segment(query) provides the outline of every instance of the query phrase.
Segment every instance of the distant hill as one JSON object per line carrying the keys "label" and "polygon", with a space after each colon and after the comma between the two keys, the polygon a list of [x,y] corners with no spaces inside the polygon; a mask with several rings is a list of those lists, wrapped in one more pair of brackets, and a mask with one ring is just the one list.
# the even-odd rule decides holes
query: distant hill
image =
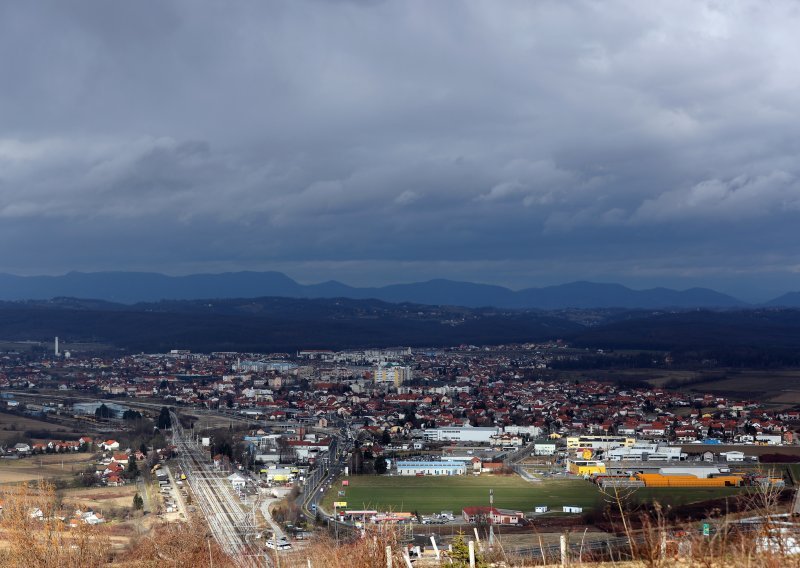
{"label": "distant hill", "polygon": [[[56,335],[66,342],[101,343],[132,351],[162,352],[179,347],[195,351],[288,352],[307,348],[340,349],[405,345],[413,347],[442,347],[466,344],[487,345],[546,341],[560,339],[575,347],[585,348],[579,361],[568,356],[555,363],[560,369],[572,366],[620,364],[620,359],[596,359],[595,349],[670,352],[676,365],[747,367],[800,366],[800,310],[771,308],[735,310],[621,310],[617,308],[571,309],[549,311],[443,306],[348,299],[261,298],[176,300],[128,304],[70,298],[0,302],[0,338],[7,340],[29,340],[50,341]],[[648,366],[660,356],[627,355],[627,365]]]}
{"label": "distant hill", "polygon": [[403,303],[395,304],[374,300],[267,298],[246,299],[169,301],[128,305],[63,298],[51,300],[15,302],[0,302],[0,339],[50,341],[55,335],[66,341],[103,343],[135,351],[162,352],[176,347],[195,351],[288,352],[308,348],[340,349],[404,345],[413,346],[442,346],[539,341],[563,336],[581,329],[580,324],[539,312],[502,311],[493,309],[446,308]]}
{"label": "distant hill", "polygon": [[188,300],[208,298],[255,298],[262,297],[374,299],[390,302],[406,302],[429,305],[453,305],[469,307],[493,307],[507,309],[622,308],[629,309],[690,308],[728,308],[747,307],[746,303],[732,297],[709,289],[697,288],[681,291],[664,288],[634,290],[621,285],[581,282],[515,291],[498,286],[439,279],[424,282],[360,288],[333,281],[303,286],[280,272],[242,272],[215,274],[200,274],[176,277],[153,273],[131,272],[105,272],[89,273],[71,272],[62,276],[32,276],[28,277],[0,274],[0,300],[50,299],[56,297],[87,298],[127,304],[165,300]]}
{"label": "distant hill", "polygon": [[91,273],[71,272],[62,276],[36,276],[24,277],[0,273],[0,300],[48,299],[58,297],[90,298],[129,304],[167,299],[194,299],[224,297],[235,298],[273,296],[305,297],[304,287],[282,273],[276,272],[244,272],[213,274],[202,274],[174,277],[156,273],[132,272],[101,272]]}
{"label": "distant hill", "polygon": [[560,309],[569,307],[586,308],[618,308],[641,309],[674,308],[694,308],[698,307],[719,308],[746,307],[746,303],[730,296],[706,288],[693,288],[683,291],[678,291],[666,288],[656,288],[644,290],[634,290],[618,284],[605,284],[586,282],[575,282],[567,284],[542,288],[533,288],[517,292],[526,306],[544,309]]}
{"label": "distant hill", "polygon": [[767,306],[778,307],[800,307],[800,292],[789,292],[766,303]]}
{"label": "distant hill", "polygon": [[724,311],[696,310],[679,312],[650,314],[640,313],[629,319],[609,322],[581,331],[568,337],[576,346],[621,349],[654,349],[658,350],[687,349],[706,349],[720,347],[734,348],[765,347],[800,349],[800,311],[789,309],[751,309]]}

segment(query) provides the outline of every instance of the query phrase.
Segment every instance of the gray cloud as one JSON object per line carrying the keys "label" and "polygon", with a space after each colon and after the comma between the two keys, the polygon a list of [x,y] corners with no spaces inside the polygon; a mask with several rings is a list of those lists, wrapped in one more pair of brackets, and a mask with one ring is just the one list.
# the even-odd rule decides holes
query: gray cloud
{"label": "gray cloud", "polygon": [[7,252],[0,270],[35,273],[82,269],[150,269],[170,272],[281,267],[309,281],[336,277],[356,284],[445,276],[525,286],[583,277],[639,284],[711,284],[732,290],[774,290],[798,285],[794,235],[799,213],[800,77],[800,14],[794,2],[470,2],[239,2],[232,4],[176,0],[120,4],[101,2],[5,3],[0,13],[0,235],[26,245]]}

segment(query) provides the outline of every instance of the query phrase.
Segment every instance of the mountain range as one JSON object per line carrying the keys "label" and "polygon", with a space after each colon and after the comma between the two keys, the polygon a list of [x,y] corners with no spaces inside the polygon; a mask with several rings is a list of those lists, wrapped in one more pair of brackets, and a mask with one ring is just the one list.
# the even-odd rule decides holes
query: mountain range
{"label": "mountain range", "polygon": [[[623,308],[629,309],[692,308],[745,308],[751,305],[734,297],[706,288],[693,288],[681,291],[665,288],[635,290],[619,284],[580,282],[514,291],[505,287],[441,279],[379,287],[353,287],[334,280],[306,286],[279,272],[245,272],[175,276],[142,272],[72,272],[59,276],[21,276],[0,273],[0,301],[39,300],[60,297],[88,298],[128,304],[166,300],[188,300],[214,298],[258,298],[262,297],[374,299],[389,302],[409,302],[418,304],[511,309]],[[800,307],[800,292],[792,292],[763,305],[771,307]]]}

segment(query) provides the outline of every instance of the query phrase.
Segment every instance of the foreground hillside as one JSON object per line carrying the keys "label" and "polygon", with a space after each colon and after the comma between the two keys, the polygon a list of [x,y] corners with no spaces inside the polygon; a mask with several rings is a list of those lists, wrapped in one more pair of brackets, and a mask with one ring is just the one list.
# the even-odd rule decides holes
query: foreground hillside
{"label": "foreground hillside", "polygon": [[[0,490],[4,513],[0,517],[0,565],[10,568],[102,568],[114,566],[132,568],[158,568],[165,566],[180,568],[232,568],[240,565],[239,559],[228,556],[218,547],[202,516],[189,517],[186,521],[156,524],[123,547],[114,546],[115,529],[113,524],[70,526],[60,518],[62,504],[51,486],[44,483],[36,485],[7,486]],[[762,523],[744,525],[718,511],[709,511],[709,535],[699,531],[696,523],[668,523],[657,506],[642,512],[626,512],[615,522],[620,543],[618,548],[591,552],[571,547],[567,564],[574,566],[621,566],[630,567],[689,566],[746,568],[800,566],[794,526],[784,517],[771,517],[783,509],[769,491],[752,498],[751,507],[744,514],[749,519],[760,518]],[[390,554],[392,566],[404,566],[407,547],[403,539],[405,531],[386,526],[369,528],[366,537],[349,541],[335,540],[322,530],[307,544],[272,558],[269,565],[289,568],[314,566],[328,568],[384,568]],[[477,566],[522,567],[558,562],[558,545],[544,557],[514,555],[499,547],[485,548],[486,541],[475,541]],[[473,535],[458,533],[443,550],[440,561],[432,551],[427,552],[415,565],[435,568],[469,566],[468,543]],[[571,542],[580,541],[580,533],[569,536]]]}

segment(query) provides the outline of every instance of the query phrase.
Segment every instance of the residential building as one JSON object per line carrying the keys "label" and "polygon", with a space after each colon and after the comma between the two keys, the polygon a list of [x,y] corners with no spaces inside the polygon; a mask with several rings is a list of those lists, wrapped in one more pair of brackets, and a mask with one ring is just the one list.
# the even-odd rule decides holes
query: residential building
{"label": "residential building", "polygon": [[395,363],[389,363],[376,366],[373,370],[373,379],[375,383],[382,384],[389,384],[398,387],[412,378],[412,372],[410,367],[405,366]]}

